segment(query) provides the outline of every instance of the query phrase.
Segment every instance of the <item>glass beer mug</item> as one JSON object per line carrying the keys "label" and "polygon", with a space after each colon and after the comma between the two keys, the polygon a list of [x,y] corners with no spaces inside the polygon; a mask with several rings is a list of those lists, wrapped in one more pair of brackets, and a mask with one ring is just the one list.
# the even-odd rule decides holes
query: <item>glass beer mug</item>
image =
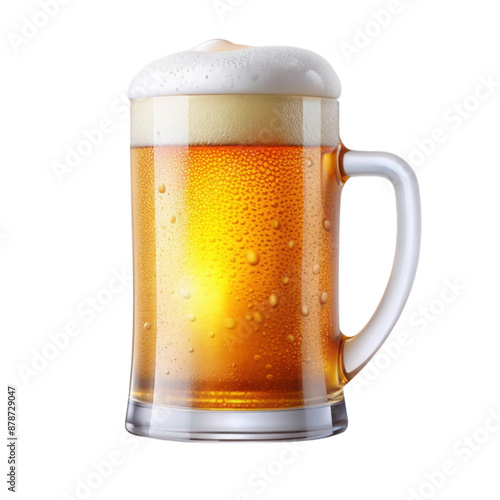
{"label": "glass beer mug", "polygon": [[[176,440],[280,440],[320,438],[342,432],[348,425],[342,389],[375,354],[395,324],[407,299],[416,271],[420,239],[420,215],[418,185],[413,171],[403,160],[389,153],[348,151],[341,143],[338,132],[340,83],[334,70],[322,57],[310,51],[289,47],[248,47],[214,39],[195,48],[160,59],[139,73],[131,84],[131,159],[134,263],[134,332],[132,369],[126,428],[133,434]],[[340,195],[344,184],[352,176],[382,176],[393,184],[396,196],[398,228],[394,265],[384,296],[368,324],[353,338],[340,333],[338,307],[338,252]]]}

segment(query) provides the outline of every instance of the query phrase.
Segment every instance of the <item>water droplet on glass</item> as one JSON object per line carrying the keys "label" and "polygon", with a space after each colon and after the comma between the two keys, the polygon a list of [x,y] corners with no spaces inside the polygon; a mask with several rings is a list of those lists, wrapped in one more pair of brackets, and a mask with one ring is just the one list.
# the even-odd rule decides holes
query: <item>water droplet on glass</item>
{"label": "water droplet on glass", "polygon": [[196,315],[192,313],[191,313],[189,314],[188,315],[188,320],[192,322],[196,321]]}
{"label": "water droplet on glass", "polygon": [[215,333],[212,331],[211,330],[208,334],[209,338],[213,338],[215,337]]}
{"label": "water droplet on glass", "polygon": [[224,326],[228,329],[233,329],[236,327],[236,323],[234,319],[232,318],[225,318],[223,321]]}
{"label": "water droplet on glass", "polygon": [[301,314],[304,316],[308,316],[309,314],[309,309],[307,305],[303,304],[301,307]]}
{"label": "water droplet on glass", "polygon": [[161,193],[165,193],[166,189],[165,185],[164,184],[160,184],[158,187],[158,191]]}
{"label": "water droplet on glass", "polygon": [[144,325],[144,329],[149,330],[151,328],[151,324],[149,322],[145,322]]}
{"label": "water droplet on glass", "polygon": [[290,249],[294,248],[295,244],[295,241],[294,240],[290,240],[288,243],[288,245]]}
{"label": "water droplet on glass", "polygon": [[304,168],[305,167],[310,167],[313,163],[309,158],[305,158],[303,161]]}
{"label": "water droplet on glass", "polygon": [[275,229],[279,229],[281,225],[279,220],[273,220],[272,223],[273,228]]}
{"label": "water droplet on glass", "polygon": [[318,273],[319,275],[320,268],[321,267],[317,264],[313,266],[313,273],[317,275]]}
{"label": "water droplet on glass", "polygon": [[286,336],[286,340],[291,343],[294,343],[295,339],[293,335],[289,334]]}
{"label": "water droplet on glass", "polygon": [[255,354],[253,358],[256,362],[257,361],[261,359],[261,356],[257,354],[256,355]]}
{"label": "water droplet on glass", "polygon": [[181,289],[181,295],[186,299],[192,298],[191,297],[191,292],[187,289]]}
{"label": "water droplet on glass", "polygon": [[173,215],[170,220],[171,223],[175,223],[176,221],[176,217],[177,216]]}
{"label": "water droplet on glass", "polygon": [[278,304],[278,299],[276,295],[277,294],[271,294],[269,298],[269,302],[272,307],[276,307]]}
{"label": "water droplet on glass", "polygon": [[320,296],[320,302],[321,304],[325,304],[326,303],[328,299],[328,295],[327,292],[322,292]]}
{"label": "water droplet on glass", "polygon": [[249,264],[254,265],[258,264],[260,259],[259,255],[256,251],[252,250],[249,250],[246,257]]}
{"label": "water droplet on glass", "polygon": [[286,286],[288,284],[290,280],[289,277],[285,277],[283,278],[283,282]]}
{"label": "water droplet on glass", "polygon": [[261,324],[263,322],[263,318],[261,314],[259,312],[255,312],[253,315],[253,318],[255,322]]}
{"label": "water droplet on glass", "polygon": [[326,231],[330,231],[332,229],[332,225],[330,221],[325,219],[323,223],[323,226]]}
{"label": "water droplet on glass", "polygon": [[188,352],[192,353],[193,351],[194,353],[194,348],[190,346],[188,349]]}
{"label": "water droplet on glass", "polygon": [[269,380],[272,380],[273,379],[273,375],[271,374],[269,374],[265,377]]}
{"label": "water droplet on glass", "polygon": [[270,364],[266,364],[265,368],[268,370],[270,370],[272,367],[272,365]]}

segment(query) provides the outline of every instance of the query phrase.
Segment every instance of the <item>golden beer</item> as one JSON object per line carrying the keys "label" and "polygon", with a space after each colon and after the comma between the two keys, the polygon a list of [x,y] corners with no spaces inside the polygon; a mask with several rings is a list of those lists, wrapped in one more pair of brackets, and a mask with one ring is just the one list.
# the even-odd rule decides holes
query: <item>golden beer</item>
{"label": "golden beer", "polygon": [[147,403],[154,403],[172,406],[223,410],[288,408],[333,402],[340,392],[338,304],[337,289],[339,196],[343,181],[338,165],[339,147],[322,147],[263,145],[189,145],[132,148],[132,178],[135,286],[134,353],[130,398]]}

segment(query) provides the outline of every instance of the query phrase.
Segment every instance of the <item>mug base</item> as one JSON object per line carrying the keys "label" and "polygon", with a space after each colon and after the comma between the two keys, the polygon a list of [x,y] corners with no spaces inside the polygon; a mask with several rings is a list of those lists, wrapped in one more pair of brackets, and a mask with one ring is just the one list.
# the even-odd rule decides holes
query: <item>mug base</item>
{"label": "mug base", "polygon": [[126,420],[126,431],[136,435],[176,441],[288,441],[317,439],[331,436],[343,432],[347,427],[347,415],[344,399],[328,405],[278,410],[239,410],[235,411],[201,410],[142,403],[129,399]]}

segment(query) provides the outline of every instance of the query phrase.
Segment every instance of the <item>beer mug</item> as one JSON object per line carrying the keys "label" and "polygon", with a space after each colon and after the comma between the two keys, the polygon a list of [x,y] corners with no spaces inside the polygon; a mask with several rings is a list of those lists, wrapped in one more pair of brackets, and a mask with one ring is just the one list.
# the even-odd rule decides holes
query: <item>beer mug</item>
{"label": "beer mug", "polygon": [[[415,276],[420,242],[420,211],[418,185],[413,171],[403,159],[388,153],[350,151],[341,144],[338,131],[340,82],[329,62],[311,51],[289,47],[254,47],[235,45],[222,40],[212,40],[192,49],[162,58],[138,73],[131,85],[131,168],[134,264],[134,326],[132,368],[126,427],[132,434],[177,440],[281,440],[323,438],[343,431],[348,424],[342,388],[363,368],[388,336],[403,308]],[[340,197],[343,185],[353,176],[377,176],[387,178],[395,188],[397,212],[397,243],[391,276],[381,302],[365,327],[353,338],[340,333],[338,306],[338,254]]]}

